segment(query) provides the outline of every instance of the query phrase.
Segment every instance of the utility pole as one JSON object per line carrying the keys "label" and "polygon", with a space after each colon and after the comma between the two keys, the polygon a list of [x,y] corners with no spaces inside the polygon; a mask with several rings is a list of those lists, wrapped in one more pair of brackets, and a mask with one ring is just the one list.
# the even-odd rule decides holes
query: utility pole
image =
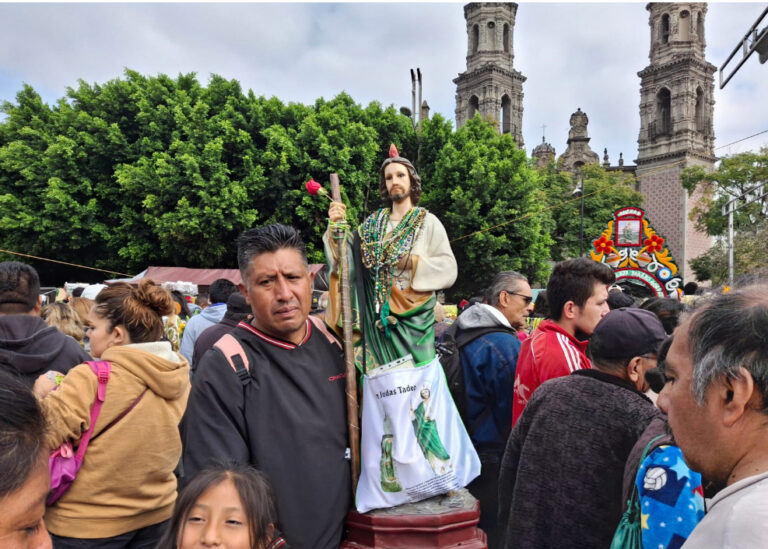
{"label": "utility pole", "polygon": [[[759,183],[725,204],[722,209],[722,215],[728,216],[728,240],[727,244],[728,254],[728,284],[732,287],[734,283],[734,227],[733,214],[745,206],[763,198],[768,195],[768,191],[765,188],[766,183]],[[743,200],[754,191],[758,191],[760,194],[749,199],[736,206],[736,202]]]}

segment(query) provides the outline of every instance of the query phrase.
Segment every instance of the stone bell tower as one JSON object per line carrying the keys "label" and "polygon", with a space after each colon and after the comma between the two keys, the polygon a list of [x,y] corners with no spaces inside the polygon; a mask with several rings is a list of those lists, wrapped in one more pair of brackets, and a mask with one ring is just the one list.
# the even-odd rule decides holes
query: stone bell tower
{"label": "stone bell tower", "polygon": [[637,177],[647,217],[665,238],[686,282],[694,276],[688,265],[690,260],[706,252],[711,245],[711,238],[696,230],[688,215],[701,197],[696,193],[690,197],[680,184],[680,172],[688,166],[700,165],[711,171],[715,163],[713,122],[715,66],[705,60],[705,19],[707,8],[705,3],[648,3],[651,44],[650,49],[650,65],[637,74],[641,78],[640,107],[641,126],[638,141]]}
{"label": "stone bell tower", "polygon": [[500,133],[510,133],[519,147],[524,148],[522,133],[523,96],[522,85],[526,78],[513,68],[513,38],[517,4],[509,2],[469,3],[464,8],[468,39],[467,59],[467,70],[454,79],[457,88],[455,118],[457,128],[461,127],[478,112],[485,118],[497,120]]}

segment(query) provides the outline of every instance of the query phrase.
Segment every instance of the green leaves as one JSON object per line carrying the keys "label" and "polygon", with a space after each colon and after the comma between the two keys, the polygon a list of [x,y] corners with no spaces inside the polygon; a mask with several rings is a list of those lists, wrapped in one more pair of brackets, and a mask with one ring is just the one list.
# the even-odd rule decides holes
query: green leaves
{"label": "green leaves", "polygon": [[544,280],[548,270],[549,248],[552,242],[548,234],[541,229],[549,214],[539,212],[538,174],[528,166],[524,151],[519,150],[509,135],[498,135],[493,125],[477,117],[452,134],[445,133],[442,120],[431,121],[435,126],[426,125],[425,131],[430,137],[430,143],[445,143],[440,150],[430,150],[422,143],[424,156],[436,158],[431,168],[424,171],[433,174],[425,181],[422,203],[441,219],[446,228],[458,263],[459,277],[449,295],[467,297],[477,294],[500,270],[517,270],[527,275],[533,283]]}
{"label": "green leaves", "polygon": [[[727,217],[722,214],[723,206],[732,199],[743,195],[753,187],[759,184],[768,182],[768,147],[763,147],[758,153],[746,152],[723,158],[716,171],[706,172],[700,165],[687,168],[681,173],[681,182],[690,195],[697,191],[698,202],[692,212],[692,218],[696,223],[697,228],[713,236],[725,235],[727,231]],[[736,205],[740,208],[734,215],[734,227],[737,232],[747,229],[765,220],[768,213],[768,196],[747,205]]]}
{"label": "green leaves", "polygon": [[[615,210],[628,206],[642,207],[643,196],[635,190],[635,179],[631,175],[613,171],[606,171],[601,165],[591,164],[582,167],[581,173],[584,183],[584,215],[583,248],[586,256],[591,248],[593,240],[597,239],[613,216]],[[542,186],[554,223],[554,229],[549,228],[556,244],[552,247],[552,259],[557,261],[578,256],[580,251],[579,240],[581,225],[581,200],[572,195],[578,184],[569,173],[558,171],[551,165],[540,171]]]}

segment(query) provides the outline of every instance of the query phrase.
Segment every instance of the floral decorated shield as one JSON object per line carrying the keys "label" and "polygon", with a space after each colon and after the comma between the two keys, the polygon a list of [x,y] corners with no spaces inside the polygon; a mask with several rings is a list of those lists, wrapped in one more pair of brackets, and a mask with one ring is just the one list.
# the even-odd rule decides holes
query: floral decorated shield
{"label": "floral decorated shield", "polygon": [[679,297],[682,293],[682,279],[679,275],[679,270],[662,236],[655,232],[646,218],[644,210],[636,207],[625,207],[614,212],[614,219],[608,222],[607,227],[593,243],[594,249],[589,252],[593,260],[607,264],[615,271],[617,280],[630,279],[637,281],[648,287],[656,297]]}

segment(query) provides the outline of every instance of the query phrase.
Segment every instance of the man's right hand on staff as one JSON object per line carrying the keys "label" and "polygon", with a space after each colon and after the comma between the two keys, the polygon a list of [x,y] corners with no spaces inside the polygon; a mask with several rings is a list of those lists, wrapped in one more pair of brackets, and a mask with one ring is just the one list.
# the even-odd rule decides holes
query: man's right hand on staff
{"label": "man's right hand on staff", "polygon": [[346,216],[346,205],[340,202],[335,202],[331,202],[328,215],[331,222],[337,222],[345,220]]}

